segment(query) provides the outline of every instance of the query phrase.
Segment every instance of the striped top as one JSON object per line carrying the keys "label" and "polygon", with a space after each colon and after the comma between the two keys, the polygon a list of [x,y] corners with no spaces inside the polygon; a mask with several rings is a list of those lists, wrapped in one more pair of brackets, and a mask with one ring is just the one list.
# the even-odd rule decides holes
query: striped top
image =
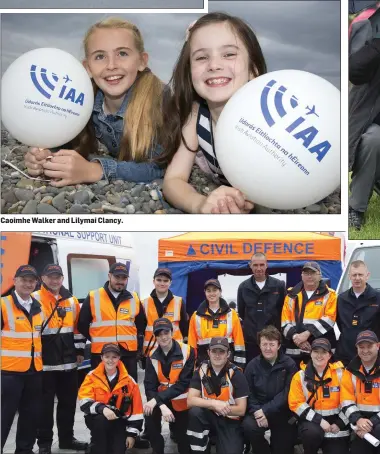
{"label": "striped top", "polygon": [[195,161],[202,171],[211,177],[217,183],[223,185],[231,186],[223,174],[220,168],[215,154],[211,116],[209,109],[206,103],[200,103],[196,126],[196,130],[198,138],[199,148]]}

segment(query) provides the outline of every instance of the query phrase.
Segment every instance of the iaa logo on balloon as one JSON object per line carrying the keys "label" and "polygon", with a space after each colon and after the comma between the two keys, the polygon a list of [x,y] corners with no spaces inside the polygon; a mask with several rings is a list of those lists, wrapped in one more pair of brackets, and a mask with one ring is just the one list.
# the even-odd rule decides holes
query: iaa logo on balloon
{"label": "iaa logo on balloon", "polygon": [[[39,69],[37,65],[32,64],[30,70],[30,76],[34,86],[45,98],[50,99],[53,93],[57,87],[59,81],[59,77],[53,72],[48,73],[47,68],[41,68]],[[58,97],[72,102],[83,106],[84,100],[84,93],[80,93],[77,95],[75,88],[68,88],[67,84],[73,81],[66,73],[65,77],[61,78],[64,82],[60,90]]]}

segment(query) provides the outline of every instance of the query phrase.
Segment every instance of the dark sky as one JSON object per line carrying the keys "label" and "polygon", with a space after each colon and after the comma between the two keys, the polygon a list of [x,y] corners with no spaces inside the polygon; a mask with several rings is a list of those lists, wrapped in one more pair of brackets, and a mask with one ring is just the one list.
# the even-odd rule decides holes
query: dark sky
{"label": "dark sky", "polygon": [[[340,1],[283,1],[210,1],[208,11],[223,11],[243,18],[250,24],[257,34],[266,59],[269,71],[284,69],[300,69],[318,74],[340,88]],[[11,62],[24,53],[35,48],[44,47],[55,47],[68,51],[78,58],[83,58],[82,39],[89,25],[111,14],[81,13],[56,14],[52,13],[18,14],[2,14],[2,71],[4,72]],[[187,26],[203,13],[131,13],[129,14],[118,14],[137,24],[141,30],[150,56],[150,68],[165,82],[169,80],[173,67],[182,45]],[[75,0],[76,5],[81,0]],[[187,0],[186,4],[193,3]]]}

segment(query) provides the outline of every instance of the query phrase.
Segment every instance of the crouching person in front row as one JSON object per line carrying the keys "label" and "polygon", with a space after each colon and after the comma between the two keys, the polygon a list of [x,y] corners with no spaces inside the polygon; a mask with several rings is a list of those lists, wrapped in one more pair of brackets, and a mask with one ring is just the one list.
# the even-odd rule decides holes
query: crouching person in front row
{"label": "crouching person in front row", "polygon": [[[243,427],[246,439],[250,441],[253,454],[293,454],[296,437],[296,426],[288,423],[292,416],[288,406],[288,395],[292,378],[298,369],[293,359],[281,352],[281,333],[273,326],[268,326],[258,333],[258,342],[261,354],[250,361],[245,370],[245,375],[251,392],[248,401],[248,410],[243,422]],[[270,429],[271,433],[269,445],[265,437],[265,432]]]}
{"label": "crouching person in front row", "polygon": [[143,412],[141,395],[137,383],[128,373],[124,365],[120,360],[120,350],[117,344],[104,344],[101,353],[101,363],[87,375],[79,391],[80,407],[85,414],[85,422],[91,433],[91,441],[90,450],[91,454],[125,454],[125,448],[133,448],[137,435],[141,432],[143,421]]}
{"label": "crouching person in front row", "polygon": [[164,440],[161,434],[161,419],[172,424],[171,428],[178,445],[179,454],[190,454],[190,449],[186,432],[188,421],[187,394],[195,363],[195,354],[193,348],[184,343],[173,340],[173,326],[170,320],[166,318],[158,318],[153,325],[153,333],[159,346],[152,350],[147,358],[146,365],[144,383],[146,397],[148,401],[144,406],[144,411],[146,423],[146,429],[154,454],[164,454]]}
{"label": "crouching person in front row", "polygon": [[296,414],[299,419],[298,427],[305,454],[317,454],[321,447],[323,454],[346,454],[348,450],[349,433],[348,419],[341,410],[340,401],[341,386],[343,374],[343,364],[339,362],[330,362],[332,354],[330,341],[324,338],[317,338],[311,345],[311,358],[307,365],[301,362],[301,370],[294,375],[291,384],[288,399],[290,409]]}
{"label": "crouching person in front row", "polygon": [[188,394],[189,420],[187,434],[189,436],[191,452],[199,454],[199,451],[209,452],[209,432],[216,436],[216,454],[241,454],[243,450],[243,434],[241,424],[241,419],[245,415],[249,391],[248,384],[241,369],[229,361],[230,349],[227,338],[213,337],[210,342],[208,352],[209,360],[202,363],[194,373],[190,386]]}

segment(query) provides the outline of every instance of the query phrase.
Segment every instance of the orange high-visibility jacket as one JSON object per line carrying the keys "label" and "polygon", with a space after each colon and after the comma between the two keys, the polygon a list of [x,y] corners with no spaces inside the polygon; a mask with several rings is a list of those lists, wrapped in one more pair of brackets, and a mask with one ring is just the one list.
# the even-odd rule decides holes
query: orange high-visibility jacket
{"label": "orange high-visibility jacket", "polygon": [[[325,433],[325,437],[330,438],[339,438],[349,435],[348,424],[348,420],[341,410],[340,403],[340,399],[341,385],[344,365],[340,362],[330,363],[323,379],[325,386],[329,388],[329,397],[324,397],[323,386],[316,386],[321,382],[321,378],[314,373],[311,361],[306,365],[301,363],[301,370],[296,373],[292,379],[288,396],[288,401],[290,410],[297,414],[299,418],[320,424],[322,418],[327,420],[331,424],[336,423],[341,429],[337,434],[329,433]],[[312,399],[307,402],[315,388],[317,390]]]}
{"label": "orange high-visibility jacket", "polygon": [[[54,311],[57,301],[54,295],[43,285],[40,290],[32,293],[32,296],[40,302],[44,315],[46,321],[49,320],[42,330],[42,344],[44,364],[43,371],[62,370],[68,370],[77,368],[77,361],[76,354],[82,354],[85,347],[86,339],[81,335],[77,329],[80,308],[78,300],[73,296],[69,296],[69,292],[65,289],[61,289],[64,296],[59,296],[59,307],[65,309],[65,318],[59,317],[57,310]],[[52,341],[52,337],[57,342],[57,335],[62,339],[61,346],[67,351],[57,352],[57,343]],[[68,358],[68,351],[72,352]],[[55,311],[52,317],[49,316]],[[79,350],[76,353],[75,349]]]}
{"label": "orange high-visibility jacket", "polygon": [[104,344],[109,343],[119,343],[125,350],[137,351],[138,347],[137,334],[137,329],[135,323],[135,317],[142,309],[137,293],[133,292],[133,298],[120,303],[116,312],[113,304],[104,288],[100,288],[89,292],[92,318],[92,322],[89,329],[89,333],[91,337],[91,352],[99,354]]}
{"label": "orange high-visibility jacket", "polygon": [[230,344],[233,344],[234,355],[233,360],[237,365],[244,367],[246,361],[245,354],[245,345],[243,333],[240,321],[236,311],[228,307],[227,303],[221,300],[220,304],[221,312],[217,315],[218,323],[218,327],[213,327],[213,314],[209,311],[207,302],[203,302],[198,309],[191,317],[189,325],[188,344],[195,349],[207,349],[210,342],[213,337],[221,336],[227,338]]}
{"label": "orange high-visibility jacket", "polygon": [[[172,361],[169,377],[167,377],[163,374],[161,362],[156,359],[152,358],[152,354],[153,354],[155,350],[150,351],[150,358],[154,369],[157,375],[158,380],[160,384],[158,391],[164,391],[177,382],[184,366],[190,355],[191,347],[188,345],[181,342],[177,342],[180,346],[182,351],[183,359],[176,361]],[[183,394],[179,395],[171,400],[172,405],[174,410],[178,411],[182,411],[187,410],[187,402],[188,388]]]}
{"label": "orange high-visibility jacket", "polygon": [[[202,391],[202,398],[207,399],[219,400],[222,401],[227,402],[232,405],[237,404],[233,396],[234,392],[233,386],[231,380],[237,368],[234,364],[233,366],[226,370],[224,383],[221,387],[221,392],[218,396],[215,394],[209,394],[206,390],[202,381],[202,379],[207,373],[207,376],[212,376],[208,365],[206,368],[204,362],[199,368],[199,373],[201,381]],[[238,420],[242,418],[238,416],[227,416],[229,418]]]}
{"label": "orange high-visibility jacket", "polygon": [[3,322],[3,328],[1,334],[1,370],[12,372],[27,372],[31,366],[33,356],[34,366],[37,371],[42,371],[42,362],[41,327],[44,320],[44,316],[42,311],[32,316],[32,325],[23,311],[16,306],[12,294],[1,298],[1,314]]}
{"label": "orange high-visibility jacket", "polygon": [[[150,296],[143,300],[144,311],[147,319],[147,324],[144,337],[144,353],[148,355],[153,348],[155,343],[155,337],[153,333],[153,324],[159,317],[153,298]],[[173,296],[172,300],[168,303],[165,313],[161,316],[169,319],[172,323],[173,327],[173,340],[182,341],[183,337],[179,327],[179,323],[181,318],[181,306],[183,303],[182,298],[178,296]]]}
{"label": "orange high-visibility jacket", "polygon": [[[341,396],[341,405],[344,413],[351,423],[355,425],[359,418],[370,418],[374,425],[380,423],[380,368],[378,364],[370,374],[366,376],[359,357],[356,357],[347,367],[343,374]],[[365,382],[370,382],[370,392],[365,393],[366,387]]]}
{"label": "orange high-visibility jacket", "polygon": [[78,395],[81,410],[86,414],[102,414],[104,407],[107,406],[112,396],[117,394],[116,407],[119,409],[124,396],[129,396],[133,402],[130,407],[125,413],[125,418],[127,421],[127,431],[138,435],[142,427],[143,419],[143,409],[141,396],[138,384],[135,381],[128,373],[123,363],[119,360],[117,367],[119,371],[118,382],[111,391],[105,372],[104,364],[100,362],[99,366],[87,374],[79,390]]}
{"label": "orange high-visibility jacket", "polygon": [[284,345],[286,349],[286,354],[293,356],[297,356],[301,355],[301,351],[294,343],[292,339],[293,335],[308,330],[312,334],[308,341],[310,344],[314,338],[323,337],[328,339],[334,349],[336,343],[335,334],[333,328],[336,320],[337,304],[337,299],[336,292],[328,287],[321,281],[318,288],[313,295],[308,301],[304,302],[303,282],[299,283],[293,288],[289,289],[283,305],[281,320],[282,331],[285,338]]}

